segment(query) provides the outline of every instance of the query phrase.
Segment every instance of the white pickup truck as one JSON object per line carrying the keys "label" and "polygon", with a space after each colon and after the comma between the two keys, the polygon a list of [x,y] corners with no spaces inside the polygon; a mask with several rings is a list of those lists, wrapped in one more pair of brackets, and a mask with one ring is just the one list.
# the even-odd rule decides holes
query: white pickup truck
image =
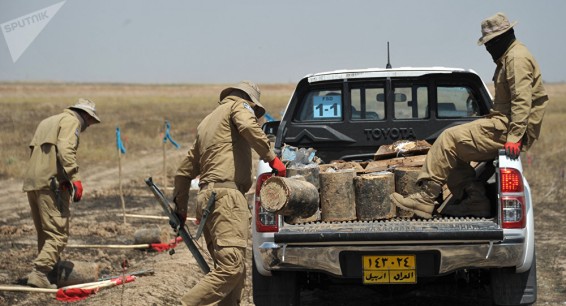
{"label": "white pickup truck", "polygon": [[[522,174],[521,160],[509,160],[502,151],[493,160],[485,161],[477,174],[484,181],[492,207],[492,215],[488,218],[449,218],[437,213],[432,219],[398,218],[369,221],[286,223],[283,217],[263,210],[259,194],[262,184],[271,174],[271,167],[260,161],[258,166],[257,183],[252,226],[253,250],[253,292],[255,305],[300,305],[300,292],[306,283],[312,288],[325,283],[366,283],[368,263],[391,261],[410,263],[398,271],[397,277],[373,286],[393,286],[397,283],[412,283],[453,273],[478,277],[489,284],[495,305],[530,305],[536,301],[537,290],[533,208],[529,185]],[[308,75],[299,82],[280,122],[270,122],[263,126],[266,133],[275,135],[275,149],[279,150],[286,144],[301,148],[314,148],[318,157],[327,162],[333,160],[362,161],[371,159],[379,147],[403,139],[427,140],[431,144],[445,128],[476,119],[488,113],[492,103],[490,94],[479,76],[471,70],[433,67],[429,68],[410,68],[343,70]]]}

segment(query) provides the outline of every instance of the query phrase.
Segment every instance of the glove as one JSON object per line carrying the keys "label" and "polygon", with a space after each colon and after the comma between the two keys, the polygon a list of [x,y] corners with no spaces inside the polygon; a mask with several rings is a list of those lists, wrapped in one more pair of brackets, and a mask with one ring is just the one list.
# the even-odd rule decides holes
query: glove
{"label": "glove", "polygon": [[83,189],[81,181],[76,181],[72,182],[74,193],[73,201],[75,202],[79,202],[81,200],[83,192]]}
{"label": "glove", "polygon": [[506,142],[504,146],[505,152],[508,157],[514,160],[518,158],[520,154],[521,148],[521,141],[520,141],[516,143],[510,142]]}
{"label": "glove", "polygon": [[187,215],[186,211],[185,213],[175,212],[175,214],[179,220],[180,222],[180,228],[183,228],[185,225],[186,220],[187,216]]}
{"label": "glove", "polygon": [[275,157],[271,162],[270,160],[269,165],[274,171],[275,175],[283,177],[286,177],[286,168],[285,166],[278,157]]}
{"label": "glove", "polygon": [[185,224],[187,215],[187,210],[189,198],[189,192],[192,178],[179,175],[175,176],[174,184],[173,201],[175,205],[175,214],[180,222],[180,227],[183,228]]}
{"label": "glove", "polygon": [[72,184],[70,182],[64,181],[66,182],[61,182],[60,185],[60,190],[63,191],[71,191],[72,189]]}
{"label": "glove", "polygon": [[[179,221],[179,227],[182,228],[184,227],[186,221],[187,215],[186,207],[184,210],[180,208],[178,203],[177,202],[177,198],[174,198],[173,201],[175,205],[175,208],[174,213]],[[172,221],[170,219],[170,225],[175,231],[176,229]]]}

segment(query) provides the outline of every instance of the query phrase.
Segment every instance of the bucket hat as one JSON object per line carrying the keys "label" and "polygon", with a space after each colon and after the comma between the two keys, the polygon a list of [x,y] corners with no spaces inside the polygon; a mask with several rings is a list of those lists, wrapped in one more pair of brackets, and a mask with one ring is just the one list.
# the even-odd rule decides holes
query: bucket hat
{"label": "bucket hat", "polygon": [[250,81],[242,81],[234,86],[228,87],[221,91],[220,96],[220,100],[222,100],[233,90],[240,90],[244,92],[249,96],[251,100],[256,106],[256,114],[259,119],[265,114],[265,109],[260,102],[260,90],[258,86],[254,83]]}
{"label": "bucket hat", "polygon": [[87,99],[81,98],[75,103],[77,104],[74,105],[69,107],[69,109],[74,109],[81,110],[85,112],[93,118],[99,123],[101,122],[100,118],[97,116],[96,112],[95,103]]}
{"label": "bucket hat", "polygon": [[478,45],[482,45],[494,38],[506,32],[515,26],[517,22],[510,23],[508,19],[504,13],[499,12],[495,14],[495,15],[483,20],[481,23],[481,27],[482,37],[480,37],[477,43]]}

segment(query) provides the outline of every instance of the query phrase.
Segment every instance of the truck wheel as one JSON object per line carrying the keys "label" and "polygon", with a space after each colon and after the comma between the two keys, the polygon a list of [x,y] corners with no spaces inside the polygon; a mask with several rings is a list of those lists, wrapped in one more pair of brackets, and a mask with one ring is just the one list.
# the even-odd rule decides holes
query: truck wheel
{"label": "truck wheel", "polygon": [[528,271],[521,273],[515,273],[514,268],[491,269],[490,273],[491,279],[491,286],[494,305],[531,305],[536,302],[537,294],[536,265],[536,252],[531,267]]}
{"label": "truck wheel", "polygon": [[300,305],[300,292],[298,284],[297,273],[295,272],[289,272],[273,271],[271,276],[263,276],[258,272],[255,264],[255,260],[252,259],[252,278],[253,298],[255,306],[271,306]]}

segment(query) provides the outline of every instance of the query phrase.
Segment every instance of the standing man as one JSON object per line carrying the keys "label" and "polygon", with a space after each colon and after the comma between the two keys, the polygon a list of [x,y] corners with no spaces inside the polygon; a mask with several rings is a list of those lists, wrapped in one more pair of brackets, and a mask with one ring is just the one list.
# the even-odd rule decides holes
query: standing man
{"label": "standing man", "polygon": [[27,284],[34,287],[45,288],[56,288],[48,281],[47,274],[52,271],[67,243],[69,231],[69,206],[71,197],[75,203],[81,200],[83,189],[79,175],[76,155],[79,144],[79,135],[90,125],[101,122],[95,111],[95,105],[92,101],[85,99],[79,99],[77,103],[57,115],[52,116],[41,121],[37,128],[30,145],[30,157],[24,178],[23,191],[27,193],[32,216],[37,233],[38,245],[38,256],[33,262],[33,270],[28,276]]}
{"label": "standing man", "polygon": [[496,158],[499,149],[504,148],[508,157],[512,159],[518,159],[521,150],[527,150],[539,136],[544,112],[548,99],[538,64],[527,48],[515,38],[513,26],[502,12],[481,21],[482,36],[477,45],[484,45],[497,65],[493,79],[495,90],[492,110],[486,117],[458,126],[447,129],[440,135],[429,151],[417,181],[422,190],[406,197],[394,192],[390,197],[399,208],[411,211],[423,218],[431,218],[435,205],[435,200],[440,194],[442,185],[446,182],[453,195],[459,198],[465,193],[467,197],[458,205],[447,206],[441,213],[453,216],[465,216],[486,217],[490,216],[490,207],[483,183],[476,180],[475,172],[469,163],[473,161],[482,161]]}
{"label": "standing man", "polygon": [[244,194],[252,187],[252,161],[251,148],[281,176],[285,176],[286,170],[284,165],[271,149],[267,136],[263,132],[256,121],[265,114],[265,109],[260,103],[260,90],[255,83],[244,81],[235,86],[224,89],[220,94],[219,106],[198,125],[196,140],[178,169],[175,178],[174,200],[180,220],[186,220],[190,181],[200,175],[196,212],[197,220],[201,219],[209,199],[213,197],[214,204],[204,226],[203,232],[207,243],[207,247],[214,261],[214,268],[181,298],[183,305],[239,305],[245,278],[245,251],[247,246],[250,214]]}

